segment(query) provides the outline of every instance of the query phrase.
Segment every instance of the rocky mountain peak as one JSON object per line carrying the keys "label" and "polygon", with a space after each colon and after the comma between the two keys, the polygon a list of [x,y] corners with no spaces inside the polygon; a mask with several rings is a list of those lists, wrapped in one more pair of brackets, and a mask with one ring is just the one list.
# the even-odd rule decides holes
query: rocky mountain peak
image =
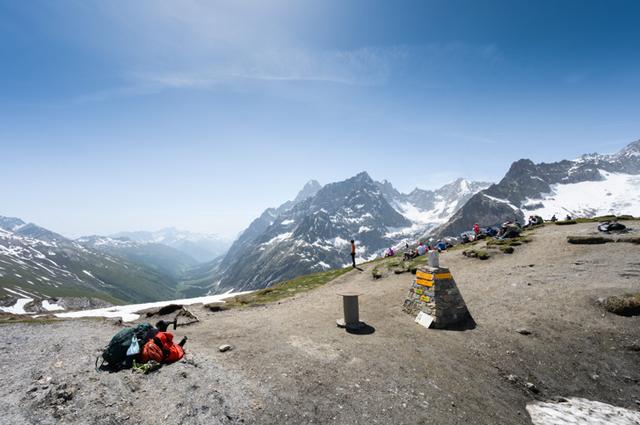
{"label": "rocky mountain peak", "polygon": [[389,181],[385,179],[380,182],[376,182],[377,187],[386,199],[391,200],[397,199],[401,194]]}
{"label": "rocky mountain peak", "polygon": [[346,180],[348,181],[350,180],[355,182],[372,183],[373,183],[373,181],[369,174],[366,171],[362,171],[350,179]]}
{"label": "rocky mountain peak", "polygon": [[300,191],[295,198],[293,202],[298,203],[316,195],[316,194],[323,186],[316,180],[309,180]]}
{"label": "rocky mountain peak", "polygon": [[10,231],[14,231],[21,227],[25,225],[24,221],[18,218],[14,217],[10,217],[0,216],[0,228]]}
{"label": "rocky mountain peak", "polygon": [[535,163],[529,159],[521,159],[514,162],[506,174],[503,180],[519,179],[523,175],[531,173],[535,173],[536,169]]}

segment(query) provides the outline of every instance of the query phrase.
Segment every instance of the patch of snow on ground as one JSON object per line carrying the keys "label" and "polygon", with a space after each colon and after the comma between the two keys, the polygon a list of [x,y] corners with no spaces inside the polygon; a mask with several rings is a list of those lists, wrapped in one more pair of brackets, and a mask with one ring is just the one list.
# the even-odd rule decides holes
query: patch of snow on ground
{"label": "patch of snow on ground", "polygon": [[61,306],[55,303],[51,303],[47,300],[43,300],[42,302],[42,306],[45,310],[50,311],[57,311],[64,310],[64,307]]}
{"label": "patch of snow on ground", "polygon": [[253,292],[251,291],[244,291],[246,292],[229,293],[200,297],[176,300],[172,300],[139,304],[134,304],[89,310],[84,310],[72,312],[60,313],[55,314],[56,317],[67,318],[96,317],[116,318],[119,317],[125,322],[137,320],[140,316],[137,312],[148,309],[166,306],[172,304],[181,305],[206,304],[223,301],[224,299]]}
{"label": "patch of snow on ground", "polygon": [[294,220],[290,219],[286,219],[281,222],[282,225],[288,225],[294,223]]}
{"label": "patch of snow on ground", "polygon": [[93,278],[95,278],[90,271],[84,270],[83,269],[83,273]]}
{"label": "patch of snow on ground", "polygon": [[555,214],[559,219],[568,214],[579,217],[584,216],[588,217],[611,214],[620,215],[625,214],[640,215],[640,176],[600,171],[604,180],[565,184],[557,184],[551,185],[552,192],[541,199],[527,199],[524,205],[534,205],[542,202],[543,207],[530,209],[522,208],[526,215],[541,215],[545,220]]}
{"label": "patch of snow on ground", "polygon": [[320,266],[325,269],[330,269],[331,267],[330,265],[322,261],[318,262],[317,264]]}
{"label": "patch of snow on ground", "polygon": [[16,314],[27,314],[27,313],[24,309],[24,307],[28,304],[34,300],[31,298],[21,298],[15,301],[17,302],[13,306],[5,307],[0,307],[0,311],[7,313]]}
{"label": "patch of snow on ground", "polygon": [[635,425],[640,424],[640,412],[614,406],[604,403],[581,398],[569,398],[564,402],[546,402],[536,401],[528,404],[526,408],[534,425]]}

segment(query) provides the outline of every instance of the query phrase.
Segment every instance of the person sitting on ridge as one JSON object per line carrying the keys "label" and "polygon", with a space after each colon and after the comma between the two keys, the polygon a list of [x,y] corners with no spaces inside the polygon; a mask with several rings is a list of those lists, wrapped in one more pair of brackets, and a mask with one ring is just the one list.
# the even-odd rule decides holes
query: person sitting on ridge
{"label": "person sitting on ridge", "polygon": [[418,247],[417,248],[417,256],[421,256],[426,254],[425,253],[427,252],[427,249],[425,245],[421,242],[420,242]]}
{"label": "person sitting on ridge", "polygon": [[403,258],[405,260],[410,260],[417,257],[418,255],[417,251],[416,251],[412,249],[412,250],[409,251],[404,253]]}

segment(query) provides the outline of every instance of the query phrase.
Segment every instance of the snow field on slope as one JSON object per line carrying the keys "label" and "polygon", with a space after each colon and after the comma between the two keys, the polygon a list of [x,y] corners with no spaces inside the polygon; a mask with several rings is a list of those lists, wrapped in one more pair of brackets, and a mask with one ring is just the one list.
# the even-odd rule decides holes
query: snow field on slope
{"label": "snow field on slope", "polygon": [[[555,214],[560,220],[567,214],[579,217],[588,217],[612,214],[619,215],[628,214],[636,216],[640,214],[640,176],[601,171],[600,172],[604,179],[600,181],[591,181],[568,184],[555,184],[551,186],[552,192],[541,199],[527,199],[524,203],[523,212],[527,215],[535,214],[547,219]],[[527,209],[525,205],[534,205],[541,202],[544,207]]]}

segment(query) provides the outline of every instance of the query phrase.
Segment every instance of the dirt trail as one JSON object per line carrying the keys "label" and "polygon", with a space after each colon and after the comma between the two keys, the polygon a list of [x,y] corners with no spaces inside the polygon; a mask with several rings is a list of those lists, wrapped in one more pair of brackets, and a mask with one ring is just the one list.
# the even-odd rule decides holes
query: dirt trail
{"label": "dirt trail", "polygon": [[[192,308],[202,322],[177,330],[178,337],[188,334],[188,359],[144,377],[127,372],[95,374],[91,358],[118,328],[108,321],[81,320],[42,325],[15,324],[3,326],[0,341],[0,407],[5,413],[0,423],[142,423],[217,423],[458,424],[531,424],[525,408],[528,401],[558,396],[577,396],[637,410],[640,397],[640,317],[620,317],[606,313],[594,303],[599,297],[640,290],[640,246],[626,243],[599,245],[568,245],[566,235],[592,233],[594,224],[550,226],[537,230],[531,243],[517,247],[513,255],[500,254],[486,261],[464,258],[458,250],[442,255],[441,264],[451,269],[478,327],[464,332],[427,330],[419,326],[401,309],[413,276],[388,274],[384,279],[372,280],[370,264],[348,273],[320,288],[273,305],[214,313]],[[354,290],[361,292],[361,319],[376,330],[370,335],[352,335],[334,326],[341,313],[341,301],[337,291]],[[225,342],[234,349],[222,354],[216,348]],[[517,328],[528,328],[530,336],[515,332]]]}

